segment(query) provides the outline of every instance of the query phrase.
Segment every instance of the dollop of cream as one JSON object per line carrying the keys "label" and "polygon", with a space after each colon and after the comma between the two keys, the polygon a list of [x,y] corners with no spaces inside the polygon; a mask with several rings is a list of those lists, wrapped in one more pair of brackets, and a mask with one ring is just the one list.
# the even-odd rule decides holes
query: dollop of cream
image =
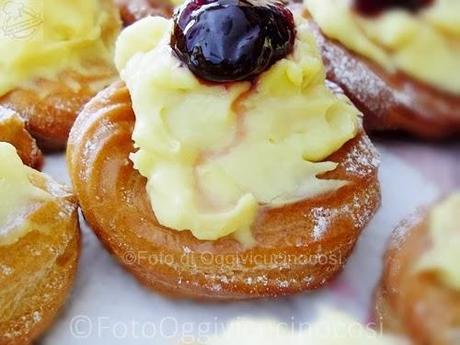
{"label": "dollop of cream", "polygon": [[120,22],[118,10],[111,0],[24,0],[18,1],[0,0],[0,49],[1,53],[0,72],[0,96],[35,79],[41,78],[50,79],[55,79],[59,77],[59,73],[69,70],[78,72],[84,75],[92,75],[95,69],[112,65],[114,44],[120,29]]}
{"label": "dollop of cream", "polygon": [[407,11],[396,9],[389,10],[376,17],[365,17],[355,12],[352,8],[352,0],[304,0],[304,4],[322,30],[328,37],[336,40],[352,51],[380,65],[390,73],[400,70],[415,79],[449,93],[460,94],[460,2],[456,0],[435,0],[433,5],[414,14]]}
{"label": "dollop of cream", "polygon": [[[276,345],[286,344],[293,345],[342,345],[346,344],[359,345],[408,345],[409,343],[403,339],[388,335],[381,334],[380,330],[371,328],[371,325],[365,325],[360,323],[344,313],[330,309],[323,309],[320,314],[317,320],[309,324],[302,324],[302,328],[298,330],[286,323],[273,320],[265,320],[245,318],[238,319],[231,321],[225,330],[221,335],[210,337],[207,341],[195,343],[197,345],[228,345],[232,344],[247,345],[259,344]],[[183,344],[191,344],[184,341]]]}
{"label": "dollop of cream", "polygon": [[430,212],[429,219],[429,230],[432,240],[432,248],[422,258],[418,266],[418,270],[434,271],[438,272],[444,283],[457,290],[460,290],[460,267],[459,263],[460,243],[460,191],[449,197],[438,205]]}
{"label": "dollop of cream", "polygon": [[357,134],[360,126],[358,110],[345,99],[334,95],[325,85],[325,73],[320,56],[305,20],[298,18],[297,25],[298,32],[294,52],[289,56],[279,61],[259,77],[257,83],[237,82],[226,84],[203,83],[175,57],[169,44],[173,22],[167,19],[150,17],[142,20],[124,30],[118,40],[116,50],[116,64],[130,92],[136,117],[133,139],[138,150],[131,158],[135,166],[148,180],[147,189],[154,212],[160,224],[176,230],[190,230],[197,239],[214,240],[233,233],[240,239],[247,239],[258,211],[263,206],[275,207],[336,190],[347,182],[315,177],[335,169],[336,163],[324,160]]}
{"label": "dollop of cream", "polygon": [[0,142],[0,245],[8,245],[15,242],[24,232],[25,224],[24,215],[38,205],[51,199],[51,195],[31,183],[30,176],[33,170],[23,164],[14,147],[8,143]]}

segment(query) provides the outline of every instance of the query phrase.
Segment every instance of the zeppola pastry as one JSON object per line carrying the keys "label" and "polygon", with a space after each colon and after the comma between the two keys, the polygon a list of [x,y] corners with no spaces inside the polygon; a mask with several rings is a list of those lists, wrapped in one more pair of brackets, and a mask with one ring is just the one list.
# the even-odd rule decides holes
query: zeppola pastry
{"label": "zeppola pastry", "polygon": [[451,345],[460,343],[460,271],[458,257],[460,250],[460,222],[458,217],[460,209],[460,192],[452,195],[428,211],[402,224],[394,233],[384,261],[385,270],[377,294],[377,317],[382,320],[386,330],[408,334],[416,345]]}
{"label": "zeppola pastry", "polygon": [[43,157],[41,152],[37,145],[35,140],[25,128],[25,121],[15,112],[1,106],[0,107],[0,142],[7,142],[13,145],[17,151],[24,164],[36,169],[40,169],[43,162]]}
{"label": "zeppola pastry", "polygon": [[24,165],[18,156],[14,147],[7,143],[0,143],[0,345],[28,344],[49,327],[59,309],[63,304],[73,283],[79,254],[79,230],[77,214],[77,205],[71,193],[48,177]]}
{"label": "zeppola pastry", "polygon": [[[111,252],[146,286],[171,295],[198,298],[241,299],[284,295],[321,287],[340,271],[351,252],[362,230],[379,208],[378,155],[361,127],[360,113],[341,93],[334,94],[328,86],[320,56],[306,21],[279,4],[259,5],[244,1],[219,1],[201,7],[201,1],[189,1],[182,6],[171,20],[160,17],[147,17],[126,28],[118,39],[116,51],[116,64],[123,80],[102,91],[86,105],[71,132],[67,154],[71,179],[85,217],[97,235]],[[222,30],[221,20],[229,30]]]}
{"label": "zeppola pastry", "polygon": [[347,95],[364,114],[364,123],[366,128],[376,131],[403,131],[422,138],[431,139],[447,138],[460,134],[460,2],[456,0],[407,0],[403,1],[377,0],[304,0],[304,4],[312,20],[312,29],[321,48],[323,58],[326,65],[328,78],[341,86]]}
{"label": "zeppola pastry", "polygon": [[2,62],[0,66],[0,105],[16,112],[25,120],[29,131],[37,140],[41,147],[49,150],[64,149],[69,131],[78,113],[86,102],[100,90],[114,80],[116,72],[112,62],[113,46],[120,27],[119,11],[111,0],[45,0],[41,1],[25,0],[20,2],[0,0],[2,28],[0,35],[0,49],[2,53]]}

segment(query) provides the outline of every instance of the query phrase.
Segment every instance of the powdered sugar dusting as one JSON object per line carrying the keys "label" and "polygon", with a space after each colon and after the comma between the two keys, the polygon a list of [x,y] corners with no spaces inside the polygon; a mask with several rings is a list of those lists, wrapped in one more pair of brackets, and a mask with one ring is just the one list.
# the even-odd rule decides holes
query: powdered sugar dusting
{"label": "powdered sugar dusting", "polygon": [[347,172],[348,173],[353,175],[362,177],[371,174],[380,164],[380,156],[376,149],[367,136],[366,136],[356,144],[348,154],[343,164]]}
{"label": "powdered sugar dusting", "polygon": [[[69,284],[76,262],[76,252],[74,257],[70,256],[68,262],[58,262],[66,255],[70,254],[69,248],[76,250],[77,233],[76,222],[76,215],[77,205],[70,200],[67,188],[58,185],[45,175],[37,173],[36,177],[42,187],[48,191],[54,198],[23,219],[27,220],[27,230],[38,230],[46,235],[38,237],[22,237],[18,243],[2,248],[3,254],[0,260],[0,285],[3,285],[0,307],[0,314],[7,315],[8,323],[2,327],[2,339],[8,341],[29,334],[39,324],[53,315],[53,309],[59,307],[63,296]],[[19,255],[22,259],[18,261],[15,255]]]}
{"label": "powdered sugar dusting", "polygon": [[310,212],[309,218],[314,219],[313,236],[315,240],[320,240],[323,236],[324,233],[329,229],[330,223],[333,218],[337,216],[337,210],[326,209],[321,207],[319,208],[313,208]]}
{"label": "powdered sugar dusting", "polygon": [[9,266],[4,264],[0,264],[0,275],[9,276],[14,272],[14,270],[13,268]]}
{"label": "powdered sugar dusting", "polygon": [[34,322],[39,322],[41,319],[41,313],[39,311],[35,311],[34,313],[33,311],[32,317]]}
{"label": "powdered sugar dusting", "polygon": [[310,217],[314,219],[313,238],[317,241],[321,240],[326,233],[330,230],[331,226],[337,218],[342,217],[345,215],[350,215],[354,229],[359,230],[363,228],[370,220],[375,210],[371,201],[375,198],[376,189],[365,190],[361,195],[354,195],[349,201],[345,203],[339,208],[330,209],[321,207],[313,208],[310,212]]}
{"label": "powdered sugar dusting", "polygon": [[423,209],[419,209],[414,213],[409,216],[400,223],[392,233],[392,246],[397,247],[401,246],[404,242],[410,230],[412,229],[423,220],[423,213],[426,211]]}
{"label": "powdered sugar dusting", "polygon": [[[302,290],[320,286],[329,280],[323,276],[317,278],[314,268],[310,270],[304,265],[302,269],[298,262],[280,260],[257,262],[252,262],[249,266],[242,257],[243,253],[235,253],[230,264],[216,265],[219,267],[203,267],[199,266],[189,267],[185,270],[181,265],[174,265],[174,269],[181,278],[177,281],[178,285],[193,285],[193,281],[204,281],[203,288],[216,293],[224,291],[232,290],[243,285],[248,293],[258,295],[262,294],[275,295],[290,291]],[[333,207],[320,206],[314,207],[307,211],[305,216],[313,222],[311,230],[313,241],[320,241],[340,222],[349,222],[352,231],[359,232],[370,221],[376,210],[379,191],[378,185],[373,184],[365,188],[357,190],[352,194],[345,198],[339,206]],[[341,167],[350,173],[357,175],[360,179],[375,174],[379,163],[378,155],[367,137],[363,137],[361,141],[355,144],[358,150],[350,153]],[[338,267],[325,265],[322,269],[328,276],[332,276]],[[192,248],[186,246],[182,248],[183,255],[196,255]],[[298,247],[304,247],[305,243],[294,243]],[[346,246],[350,246],[354,243],[352,239]],[[190,276],[202,276],[202,278],[196,277],[192,279]],[[278,272],[272,275],[266,272]],[[361,149],[361,155],[357,154]]]}
{"label": "powdered sugar dusting", "polygon": [[355,99],[369,107],[371,111],[377,114],[383,113],[386,108],[385,102],[368,102],[369,98],[374,99],[391,99],[392,95],[386,84],[369,68],[364,64],[358,67],[357,64],[359,63],[356,59],[352,58],[346,54],[341,53],[342,48],[338,46],[334,46],[326,43],[326,39],[320,34],[319,29],[314,29],[315,36],[321,48],[322,58],[326,61],[327,75],[333,80],[338,79],[333,76],[340,76],[340,85],[348,95],[351,90]]}

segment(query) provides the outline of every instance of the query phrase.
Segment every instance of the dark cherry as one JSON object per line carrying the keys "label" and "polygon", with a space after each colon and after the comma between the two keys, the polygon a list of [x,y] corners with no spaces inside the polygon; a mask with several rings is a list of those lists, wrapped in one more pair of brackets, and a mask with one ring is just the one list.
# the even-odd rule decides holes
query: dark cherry
{"label": "dark cherry", "polygon": [[377,15],[386,10],[392,8],[400,8],[415,12],[431,4],[432,4],[433,0],[354,0],[354,6],[357,11],[362,14],[370,16]]}
{"label": "dark cherry", "polygon": [[226,82],[250,79],[264,71],[277,61],[290,53],[294,44],[295,30],[293,15],[287,8],[280,4],[273,4],[265,6],[255,6],[247,2],[239,0],[189,0],[174,14],[174,30],[171,40],[171,46],[180,60],[184,62],[195,75],[207,81],[218,82]]}

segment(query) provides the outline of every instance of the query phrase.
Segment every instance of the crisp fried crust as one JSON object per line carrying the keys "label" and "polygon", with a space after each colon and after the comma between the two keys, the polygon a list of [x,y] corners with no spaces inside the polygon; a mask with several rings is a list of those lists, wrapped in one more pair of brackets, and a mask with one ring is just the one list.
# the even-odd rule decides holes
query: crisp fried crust
{"label": "crisp fried crust", "polygon": [[453,95],[434,88],[417,81],[402,73],[391,74],[386,72],[379,66],[353,53],[337,42],[327,38],[320,30],[318,26],[311,21],[311,28],[320,47],[323,59],[326,66],[328,78],[339,85],[353,102],[364,114],[364,123],[367,130],[381,132],[402,131],[424,139],[444,139],[460,134],[460,96]]}
{"label": "crisp fried crust", "polygon": [[131,136],[135,120],[128,91],[122,83],[118,82],[99,94],[84,108],[71,132],[67,154],[71,178],[85,216],[97,235],[111,252],[147,287],[175,296],[215,299],[242,299],[281,296],[320,287],[332,279],[342,268],[363,228],[373,216],[380,203],[379,184],[377,178],[378,156],[365,134],[361,133],[328,159],[339,162],[339,168],[323,177],[343,179],[351,182],[336,192],[275,209],[265,208],[259,215],[253,229],[256,244],[248,250],[230,236],[216,241],[200,241],[188,231],[179,232],[159,225],[152,210],[146,190],[146,181],[132,165],[128,155],[134,151]]}
{"label": "crisp fried crust", "polygon": [[41,169],[43,162],[43,156],[34,139],[25,128],[25,122],[18,114],[10,110],[0,106],[0,141],[7,142],[13,145],[17,151],[24,164],[36,169]]}
{"label": "crisp fried crust", "polygon": [[376,318],[381,320],[386,331],[408,334],[416,345],[451,345],[460,343],[460,336],[457,331],[460,326],[460,293],[451,289],[443,284],[433,272],[414,272],[415,266],[421,257],[431,246],[431,240],[428,229],[428,222],[426,213],[418,215],[414,220],[404,222],[396,229],[391,239],[384,261],[384,272],[379,286],[376,293]]}
{"label": "crisp fried crust", "polygon": [[55,80],[37,80],[28,88],[16,89],[0,98],[0,105],[16,112],[26,121],[28,130],[37,141],[40,147],[45,150],[51,151],[64,149],[67,141],[68,135],[77,115],[85,103],[91,99],[97,92],[112,81],[116,73],[113,67],[101,65],[98,71],[89,76],[83,76],[78,73],[69,71],[63,73]]}
{"label": "crisp fried crust", "polygon": [[169,0],[117,0],[117,3],[120,9],[122,19],[125,26],[127,26],[145,17],[150,16],[160,16],[168,18],[172,15],[174,7]]}
{"label": "crisp fried crust", "polygon": [[33,184],[53,195],[53,200],[45,202],[41,206],[26,214],[24,218],[26,222],[18,220],[18,224],[28,227],[30,231],[13,244],[0,246],[0,344],[4,345],[29,344],[49,327],[59,309],[63,305],[71,287],[75,276],[79,253],[80,239],[77,212],[77,205],[74,198],[67,189],[53,181],[45,175],[36,172],[30,176]]}

